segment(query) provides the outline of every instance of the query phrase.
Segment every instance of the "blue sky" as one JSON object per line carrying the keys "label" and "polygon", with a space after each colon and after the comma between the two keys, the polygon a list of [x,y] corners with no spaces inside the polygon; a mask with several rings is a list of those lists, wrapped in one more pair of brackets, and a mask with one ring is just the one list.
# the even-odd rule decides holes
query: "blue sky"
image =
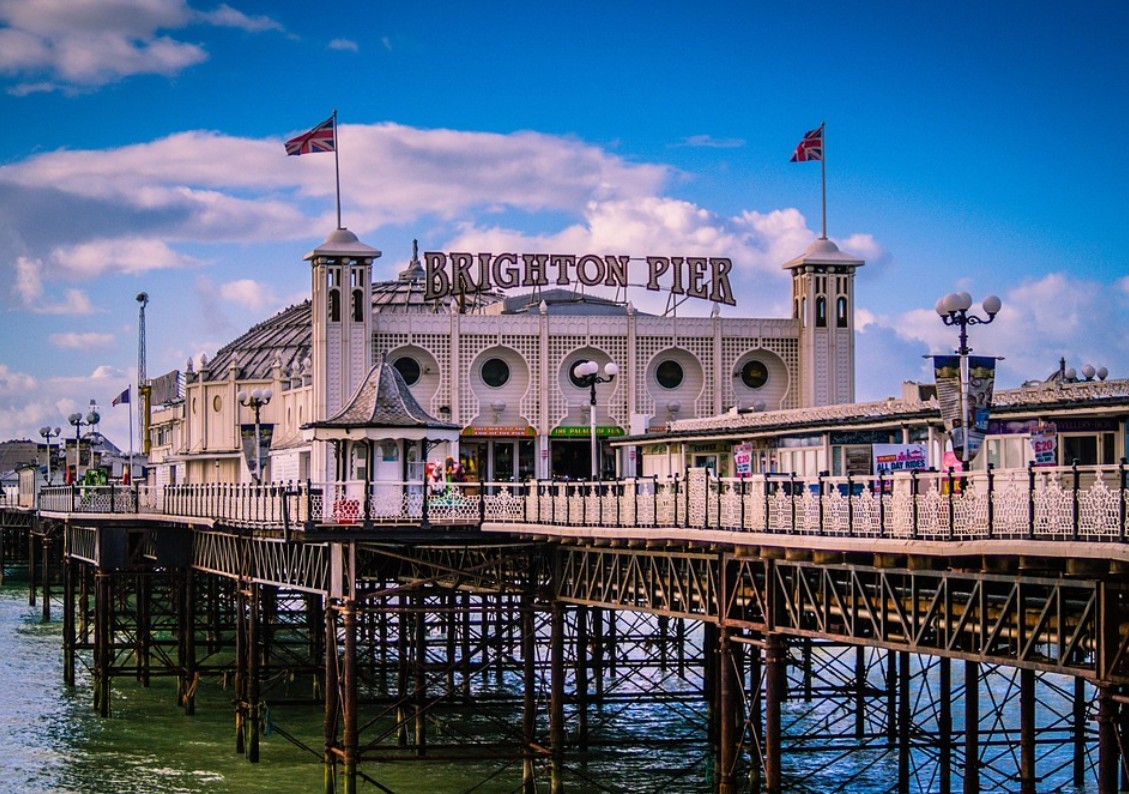
{"label": "blue sky", "polygon": [[[281,143],[339,110],[343,224],[384,252],[376,277],[389,279],[406,264],[415,237],[423,250],[596,252],[730,256],[738,305],[728,316],[778,317],[788,314],[789,283],[778,265],[801,252],[820,229],[819,164],[788,162],[804,131],[827,122],[828,236],[868,262],[857,279],[858,399],[897,395],[903,380],[931,380],[921,355],[952,350],[957,340],[932,311],[936,298],[956,289],[1005,301],[997,322],[971,332],[976,352],[1001,355],[1001,386],[1047,376],[1064,356],[1069,366],[1106,366],[1112,377],[1129,377],[1129,227],[1125,192],[1129,171],[1120,140],[1129,107],[1129,3],[603,3],[339,2],[311,10],[309,3],[189,0],[0,0],[0,282],[0,438],[27,437],[95,400],[103,406],[103,430],[124,447],[128,442],[127,412],[109,401],[137,376],[137,291],[148,291],[148,373],[155,376],[215,350],[260,320],[308,295],[310,275],[302,257],[334,227],[333,156],[285,157]],[[679,311],[707,313],[705,302]]]}

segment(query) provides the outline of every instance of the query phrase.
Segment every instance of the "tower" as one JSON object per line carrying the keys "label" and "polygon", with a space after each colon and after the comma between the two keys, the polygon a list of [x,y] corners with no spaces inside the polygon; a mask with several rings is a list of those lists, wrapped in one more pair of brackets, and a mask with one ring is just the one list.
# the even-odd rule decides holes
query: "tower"
{"label": "tower", "polygon": [[[313,394],[311,421],[322,421],[336,413],[362,381],[371,366],[371,265],[382,252],[359,241],[356,235],[347,229],[339,228],[331,232],[324,242],[303,258],[311,263],[312,291],[312,336]],[[315,445],[312,451],[311,476],[317,478],[332,476],[331,462],[323,445]]]}
{"label": "tower", "polygon": [[840,251],[833,241],[821,237],[811,243],[804,254],[784,264],[792,274],[793,318],[799,322],[800,404],[807,407],[853,402],[855,393],[854,350],[854,273],[866,262]]}

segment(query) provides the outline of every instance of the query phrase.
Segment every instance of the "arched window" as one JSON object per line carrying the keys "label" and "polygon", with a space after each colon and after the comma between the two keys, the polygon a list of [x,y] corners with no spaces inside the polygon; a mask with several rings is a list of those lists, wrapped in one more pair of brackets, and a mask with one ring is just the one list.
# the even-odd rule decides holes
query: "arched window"
{"label": "arched window", "polygon": [[338,289],[331,289],[328,294],[328,314],[330,322],[339,322],[341,318],[340,303],[340,294]]}
{"label": "arched window", "polygon": [[845,297],[840,297],[837,299],[836,314],[836,323],[838,328],[848,328],[847,301]]}
{"label": "arched window", "polygon": [[355,323],[363,323],[364,301],[363,302],[364,292],[360,289],[355,289],[352,293],[352,318]]}
{"label": "arched window", "polygon": [[825,328],[827,324],[826,297],[820,296],[816,298],[816,303],[815,314],[816,312],[815,323],[816,327]]}

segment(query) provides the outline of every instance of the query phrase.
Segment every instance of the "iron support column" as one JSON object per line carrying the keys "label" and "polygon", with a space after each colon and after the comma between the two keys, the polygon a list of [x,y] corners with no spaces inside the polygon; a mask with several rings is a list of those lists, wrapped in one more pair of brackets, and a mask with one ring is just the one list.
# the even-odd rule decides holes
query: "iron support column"
{"label": "iron support column", "polygon": [[781,794],[782,779],[781,758],[782,745],[781,724],[781,706],[787,695],[786,661],[787,650],[785,641],[782,635],[775,633],[768,633],[765,638],[765,737],[764,758],[765,794]]}
{"label": "iron support column", "polygon": [[734,772],[736,767],[738,738],[736,717],[738,693],[735,679],[734,650],[730,637],[731,629],[722,625],[718,633],[718,685],[716,689],[718,703],[714,712],[719,722],[717,729],[718,742],[717,765],[718,794],[736,794],[737,790]]}
{"label": "iron support column", "polygon": [[565,739],[564,722],[564,604],[555,600],[550,609],[550,740],[552,765],[550,787],[551,794],[560,794],[564,791],[563,772],[564,744]]}
{"label": "iron support column", "polygon": [[965,689],[964,752],[963,794],[980,794],[979,778],[979,663],[974,661],[965,661],[964,668]]}
{"label": "iron support column", "polygon": [[343,794],[356,794],[357,788],[358,755],[357,648],[357,611],[356,602],[347,598],[342,605],[342,622],[344,649],[343,672],[342,745],[343,767]]}
{"label": "iron support column", "polygon": [[1036,784],[1037,780],[1036,761],[1035,670],[1021,668],[1020,673],[1020,794],[1036,794]]}

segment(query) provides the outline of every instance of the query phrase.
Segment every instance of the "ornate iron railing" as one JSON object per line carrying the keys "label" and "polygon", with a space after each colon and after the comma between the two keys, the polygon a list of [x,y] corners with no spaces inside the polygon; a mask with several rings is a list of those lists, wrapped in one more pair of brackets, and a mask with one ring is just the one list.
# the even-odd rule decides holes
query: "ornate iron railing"
{"label": "ornate iron railing", "polygon": [[140,512],[212,519],[224,524],[254,527],[420,525],[541,525],[719,530],[797,535],[944,540],[990,539],[994,538],[1126,542],[1129,507],[1129,468],[1124,460],[1115,466],[1030,467],[1026,469],[967,473],[930,471],[899,473],[892,476],[799,478],[789,474],[763,474],[740,478],[717,478],[707,469],[692,469],[670,478],[632,478],[599,482],[531,481],[527,483],[313,482],[255,484],[194,484],[153,487],[44,487],[39,494],[39,510],[68,513]]}

